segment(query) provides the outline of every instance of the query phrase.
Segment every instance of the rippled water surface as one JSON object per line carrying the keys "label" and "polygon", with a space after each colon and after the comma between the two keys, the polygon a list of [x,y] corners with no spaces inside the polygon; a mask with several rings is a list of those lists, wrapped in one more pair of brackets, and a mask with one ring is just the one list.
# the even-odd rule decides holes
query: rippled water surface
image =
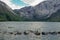
{"label": "rippled water surface", "polygon": [[1,33],[0,34],[0,40],[60,40],[60,34],[56,35],[38,35],[40,36],[35,35],[32,33],[31,33],[28,35],[20,34],[22,35],[13,35],[12,33],[12,35],[8,33],[2,33],[5,32],[11,32],[18,31],[23,33],[25,30],[31,30],[35,31],[38,30],[40,32],[49,32],[58,31],[56,32],[60,31],[60,23],[58,22],[0,22],[0,32],[3,32]]}

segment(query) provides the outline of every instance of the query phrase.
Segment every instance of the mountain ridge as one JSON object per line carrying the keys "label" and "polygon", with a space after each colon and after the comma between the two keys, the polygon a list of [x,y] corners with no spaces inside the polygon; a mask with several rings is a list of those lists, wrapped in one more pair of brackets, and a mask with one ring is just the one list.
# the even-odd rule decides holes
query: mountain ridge
{"label": "mountain ridge", "polygon": [[14,13],[12,9],[7,5],[3,2],[1,0],[0,2],[0,21],[15,21],[19,19],[16,13]]}
{"label": "mountain ridge", "polygon": [[[29,18],[33,18],[28,20],[36,20],[37,22],[38,20],[41,21],[42,20],[43,21],[43,20],[45,21],[46,20],[51,17],[52,14],[55,13],[56,11],[60,9],[60,2],[59,1],[57,2],[57,0],[54,1],[54,0],[47,0],[47,1],[44,1],[39,4],[33,7],[32,6],[29,6],[29,7],[24,7],[24,8],[18,9],[19,11],[18,12],[21,14],[23,13],[23,14],[25,14],[25,16],[24,15],[22,15],[24,19],[24,17],[28,14],[29,16],[31,16],[31,17],[29,17]],[[22,10],[23,12],[21,13]],[[28,12],[30,12],[29,14]],[[32,16],[30,14],[32,14]],[[26,10],[29,10],[29,11]],[[32,9],[30,10],[30,9]],[[31,13],[31,12],[33,12]],[[32,11],[31,11],[32,10]],[[28,18],[27,19],[28,19]]]}
{"label": "mountain ridge", "polygon": [[[44,1],[37,5],[33,7],[32,6],[24,7],[20,9],[17,9],[13,10],[7,5],[3,2],[0,1],[0,19],[4,18],[2,19],[4,20],[0,20],[1,21],[41,21],[54,22],[54,21],[57,22],[59,21],[60,23],[60,14],[59,16],[60,12],[59,13],[60,9],[60,1],[58,0],[59,1],[55,0],[56,1],[52,0],[49,1],[50,0],[48,0],[46,1]],[[56,19],[57,19],[57,20],[56,21]]]}

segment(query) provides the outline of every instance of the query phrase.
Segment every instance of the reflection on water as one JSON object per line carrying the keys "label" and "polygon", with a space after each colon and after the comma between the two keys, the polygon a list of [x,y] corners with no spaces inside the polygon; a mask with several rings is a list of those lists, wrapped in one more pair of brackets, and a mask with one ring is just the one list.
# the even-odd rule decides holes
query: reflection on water
{"label": "reflection on water", "polygon": [[[36,31],[38,30],[38,32],[42,33],[41,32],[59,32],[60,31],[60,23],[59,22],[0,22],[0,32],[2,32],[0,33],[0,40],[60,40],[60,34],[57,34],[57,35],[51,35],[49,34],[49,35],[42,35],[42,34],[38,36],[33,33],[31,33],[31,32]],[[27,33],[30,33],[28,35],[24,35],[24,31],[26,31],[26,30],[30,30],[30,32],[28,31]],[[17,35],[15,33],[18,32],[17,34],[19,34],[19,35]],[[12,34],[11,32],[13,32]],[[22,34],[20,35],[20,33]],[[10,34],[9,33],[10,32]],[[32,30],[32,31],[31,31]],[[20,33],[19,32],[20,32]],[[25,34],[26,34],[26,33]]]}

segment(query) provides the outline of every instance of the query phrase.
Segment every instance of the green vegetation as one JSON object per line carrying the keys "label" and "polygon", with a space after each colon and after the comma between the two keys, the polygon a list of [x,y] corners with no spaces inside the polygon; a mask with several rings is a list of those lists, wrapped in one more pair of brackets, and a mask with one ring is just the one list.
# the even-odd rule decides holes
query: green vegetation
{"label": "green vegetation", "polygon": [[[0,21],[15,21],[18,20],[16,21],[20,20],[19,17],[10,13],[0,13]],[[1,14],[2,14],[2,15],[1,16]]]}

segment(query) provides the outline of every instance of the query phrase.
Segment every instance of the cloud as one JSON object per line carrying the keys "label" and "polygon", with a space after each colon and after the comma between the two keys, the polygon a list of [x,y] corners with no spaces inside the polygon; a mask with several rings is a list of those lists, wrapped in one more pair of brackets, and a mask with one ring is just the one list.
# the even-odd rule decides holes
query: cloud
{"label": "cloud", "polygon": [[22,8],[22,6],[18,6],[12,3],[11,4],[11,0],[0,0],[6,3],[7,5],[13,9],[17,9]]}
{"label": "cloud", "polygon": [[30,1],[26,0],[20,0],[33,6],[34,6],[38,4],[43,1],[46,1],[44,0],[28,0]]}
{"label": "cloud", "polygon": [[[12,3],[11,4],[11,0],[0,0],[6,3],[7,5],[13,9],[19,9],[23,7],[25,6],[20,6],[19,4],[19,6]],[[27,4],[32,5],[30,6],[34,6],[38,4],[43,1],[46,1],[44,0],[28,0],[30,1],[26,0],[20,0]]]}

